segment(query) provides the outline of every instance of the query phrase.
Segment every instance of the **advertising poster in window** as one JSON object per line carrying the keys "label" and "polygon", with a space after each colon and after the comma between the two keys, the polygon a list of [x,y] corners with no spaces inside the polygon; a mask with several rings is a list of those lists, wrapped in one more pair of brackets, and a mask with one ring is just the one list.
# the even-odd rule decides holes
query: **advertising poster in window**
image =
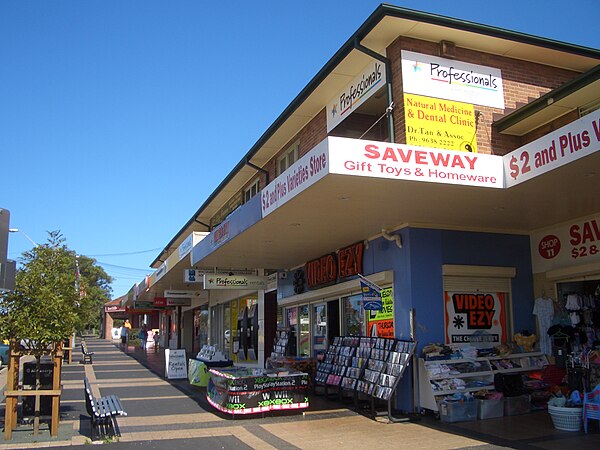
{"label": "advertising poster in window", "polygon": [[367,313],[368,335],[373,335],[372,331],[374,326],[377,333],[377,337],[388,338],[394,338],[394,307],[393,288],[385,288],[381,290],[382,308],[381,310],[365,311]]}
{"label": "advertising poster in window", "polygon": [[411,94],[404,94],[406,133],[406,143],[418,146],[477,153],[476,130],[477,117],[472,104],[451,101]]}
{"label": "advertising poster in window", "polygon": [[469,344],[479,348],[495,347],[506,340],[506,315],[505,306],[506,299],[504,293],[487,293],[445,292],[445,318],[446,344]]}

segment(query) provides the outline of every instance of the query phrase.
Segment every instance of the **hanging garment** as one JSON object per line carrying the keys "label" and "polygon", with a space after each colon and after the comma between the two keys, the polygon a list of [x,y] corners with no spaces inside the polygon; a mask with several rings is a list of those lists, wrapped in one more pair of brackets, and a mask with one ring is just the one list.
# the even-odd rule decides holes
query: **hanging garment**
{"label": "hanging garment", "polygon": [[580,310],[581,308],[581,300],[579,295],[577,294],[569,294],[567,297],[566,308],[567,310],[572,311]]}
{"label": "hanging garment", "polygon": [[537,298],[534,303],[533,314],[537,317],[540,334],[540,351],[548,356],[552,353],[551,344],[551,340],[547,333],[548,330],[552,324],[554,316],[554,303],[552,299],[548,298]]}

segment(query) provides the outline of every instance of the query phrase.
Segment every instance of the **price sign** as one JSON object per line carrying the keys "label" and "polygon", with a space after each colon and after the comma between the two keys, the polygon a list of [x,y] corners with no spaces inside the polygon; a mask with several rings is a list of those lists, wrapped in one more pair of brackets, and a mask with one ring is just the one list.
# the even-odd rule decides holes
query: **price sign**
{"label": "price sign", "polygon": [[584,264],[600,260],[600,216],[596,216],[580,219],[548,231],[532,235],[532,260],[535,273],[564,267],[575,264]]}
{"label": "price sign", "polygon": [[591,154],[600,150],[600,109],[589,114],[508,154],[503,157],[506,187],[511,187]]}

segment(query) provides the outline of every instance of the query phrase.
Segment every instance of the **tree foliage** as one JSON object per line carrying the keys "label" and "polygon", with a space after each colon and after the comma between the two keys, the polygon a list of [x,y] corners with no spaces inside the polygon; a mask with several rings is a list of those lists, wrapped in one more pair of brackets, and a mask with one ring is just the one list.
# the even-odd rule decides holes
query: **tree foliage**
{"label": "tree foliage", "polygon": [[[16,275],[16,287],[14,292],[0,296],[0,339],[24,339],[34,354],[40,354],[53,343],[60,341],[76,331],[81,330],[99,317],[101,305],[110,300],[110,285],[111,279],[101,267],[95,265],[95,260],[83,256],[79,257],[65,245],[65,240],[59,231],[51,231],[47,242],[23,253],[21,263]],[[79,276],[77,276],[77,266],[79,266]]]}

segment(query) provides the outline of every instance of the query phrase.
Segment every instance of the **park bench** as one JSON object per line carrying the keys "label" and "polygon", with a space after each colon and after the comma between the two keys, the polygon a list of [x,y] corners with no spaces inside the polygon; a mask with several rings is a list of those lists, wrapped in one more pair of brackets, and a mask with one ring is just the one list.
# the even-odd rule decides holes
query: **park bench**
{"label": "park bench", "polygon": [[94,354],[94,352],[90,352],[87,347],[85,341],[82,341],[81,345],[81,349],[83,356],[83,362],[84,364],[88,362],[92,364],[93,363],[92,358]]}
{"label": "park bench", "polygon": [[117,416],[127,416],[119,398],[114,395],[105,396],[97,399],[93,396],[90,384],[86,376],[84,377],[85,393],[86,409],[91,419],[91,438],[93,442],[97,438],[120,436],[120,431],[116,419]]}

